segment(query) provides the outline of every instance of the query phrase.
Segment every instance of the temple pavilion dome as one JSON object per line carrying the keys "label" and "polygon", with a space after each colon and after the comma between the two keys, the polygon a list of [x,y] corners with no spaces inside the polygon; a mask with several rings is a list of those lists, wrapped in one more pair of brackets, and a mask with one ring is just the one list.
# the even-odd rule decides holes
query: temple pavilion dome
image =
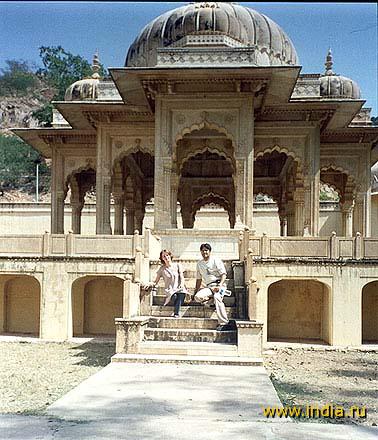
{"label": "temple pavilion dome", "polygon": [[98,88],[100,80],[99,69],[100,71],[100,65],[97,53],[95,54],[93,59],[92,70],[93,73],[90,77],[79,80],[70,85],[67,89],[65,93],[65,101],[75,101],[96,100],[98,97]]}
{"label": "temple pavilion dome", "polygon": [[[240,53],[241,64],[253,66],[285,66],[298,65],[298,59],[296,51],[291,41],[284,31],[270,18],[247,7],[233,3],[211,2],[196,2],[167,12],[148,23],[131,45],[128,51],[125,64],[126,67],[152,67],[159,66],[159,51],[178,49],[185,52],[192,51],[191,58],[195,62],[199,56],[203,56],[203,52],[209,49],[220,52],[226,50]],[[238,64],[237,59],[232,60],[233,65]],[[248,55],[248,51],[254,56]]]}
{"label": "temple pavilion dome", "polygon": [[326,59],[325,65],[326,67],[325,73],[320,78],[320,95],[325,98],[346,99],[361,99],[361,93],[359,85],[351,79],[340,75],[335,74],[332,69],[333,65],[333,58],[331,50],[329,49]]}

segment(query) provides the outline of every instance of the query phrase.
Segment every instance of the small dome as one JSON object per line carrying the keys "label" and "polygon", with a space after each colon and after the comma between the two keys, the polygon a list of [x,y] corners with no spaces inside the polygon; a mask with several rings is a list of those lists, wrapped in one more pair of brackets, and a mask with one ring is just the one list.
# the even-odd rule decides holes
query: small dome
{"label": "small dome", "polygon": [[99,59],[97,54],[95,54],[93,60],[92,69],[93,73],[91,77],[79,80],[70,85],[67,89],[65,93],[65,101],[73,101],[96,100],[98,97],[98,85],[100,81],[100,77],[99,73],[100,67]]}
{"label": "small dome", "polygon": [[361,99],[361,92],[359,87],[357,83],[351,79],[346,77],[335,74],[332,69],[333,65],[333,59],[331,50],[329,49],[326,59],[326,63],[325,64],[326,68],[325,73],[320,79],[320,94],[322,97],[340,99]]}
{"label": "small dome", "polygon": [[143,29],[129,48],[125,63],[125,67],[153,67],[157,65],[157,49],[184,47],[186,49],[196,46],[197,49],[207,48],[219,50],[222,45],[236,52],[246,50],[255,51],[254,61],[249,65],[258,66],[275,66],[298,65],[298,60],[295,48],[289,38],[277,24],[267,17],[247,7],[233,3],[209,2],[197,2],[170,11],[156,18]]}

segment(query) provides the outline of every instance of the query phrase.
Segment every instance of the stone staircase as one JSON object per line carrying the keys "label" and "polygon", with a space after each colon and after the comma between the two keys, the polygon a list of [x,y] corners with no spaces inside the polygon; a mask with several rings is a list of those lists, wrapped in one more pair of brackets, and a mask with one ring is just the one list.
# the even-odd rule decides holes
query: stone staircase
{"label": "stone staircase", "polygon": [[[216,331],[218,323],[214,306],[209,308],[192,300],[185,302],[181,309],[181,318],[173,318],[173,305],[163,306],[165,298],[163,284],[160,285],[155,296],[148,295],[143,300],[141,306],[143,316],[138,318],[141,328],[137,348],[128,352],[117,353],[112,359],[113,362],[181,362],[244,365],[262,365],[262,358],[241,355],[238,345],[238,331],[237,327],[238,319],[245,317],[245,295],[243,265],[238,262],[230,261],[224,261],[227,272],[227,288],[232,291],[232,296],[223,298],[230,321],[235,323],[234,328],[228,331]],[[196,260],[184,260],[180,262],[184,269],[185,284],[190,293],[193,293],[196,281]],[[150,262],[150,279],[154,279],[159,266],[159,262]]]}

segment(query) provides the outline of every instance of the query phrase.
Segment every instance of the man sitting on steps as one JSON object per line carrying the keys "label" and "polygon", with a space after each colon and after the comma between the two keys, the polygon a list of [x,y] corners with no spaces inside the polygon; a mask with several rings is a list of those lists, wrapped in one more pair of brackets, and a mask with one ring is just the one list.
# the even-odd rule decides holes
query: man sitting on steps
{"label": "man sitting on steps", "polygon": [[[215,302],[215,306],[219,325],[217,326],[217,330],[220,331],[231,330],[225,306],[223,300],[223,296],[226,289],[225,283],[226,279],[226,270],[224,264],[221,259],[211,256],[211,247],[209,243],[205,243],[200,245],[200,251],[203,259],[197,262],[197,276],[194,299],[198,302],[208,305]],[[200,289],[202,281],[203,281],[206,287]]]}

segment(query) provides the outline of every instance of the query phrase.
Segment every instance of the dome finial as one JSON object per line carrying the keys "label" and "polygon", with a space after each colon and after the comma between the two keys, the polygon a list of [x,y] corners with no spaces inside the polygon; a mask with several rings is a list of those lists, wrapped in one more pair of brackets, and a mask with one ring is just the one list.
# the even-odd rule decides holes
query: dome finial
{"label": "dome finial", "polygon": [[92,73],[92,78],[96,79],[100,78],[99,72],[100,70],[100,65],[98,53],[98,49],[96,49],[96,51],[93,57],[92,66],[91,66],[93,74]]}
{"label": "dome finial", "polygon": [[329,47],[328,52],[326,57],[325,68],[326,66],[325,75],[334,75],[334,73],[332,69],[333,65],[333,58],[331,48],[330,49]]}

